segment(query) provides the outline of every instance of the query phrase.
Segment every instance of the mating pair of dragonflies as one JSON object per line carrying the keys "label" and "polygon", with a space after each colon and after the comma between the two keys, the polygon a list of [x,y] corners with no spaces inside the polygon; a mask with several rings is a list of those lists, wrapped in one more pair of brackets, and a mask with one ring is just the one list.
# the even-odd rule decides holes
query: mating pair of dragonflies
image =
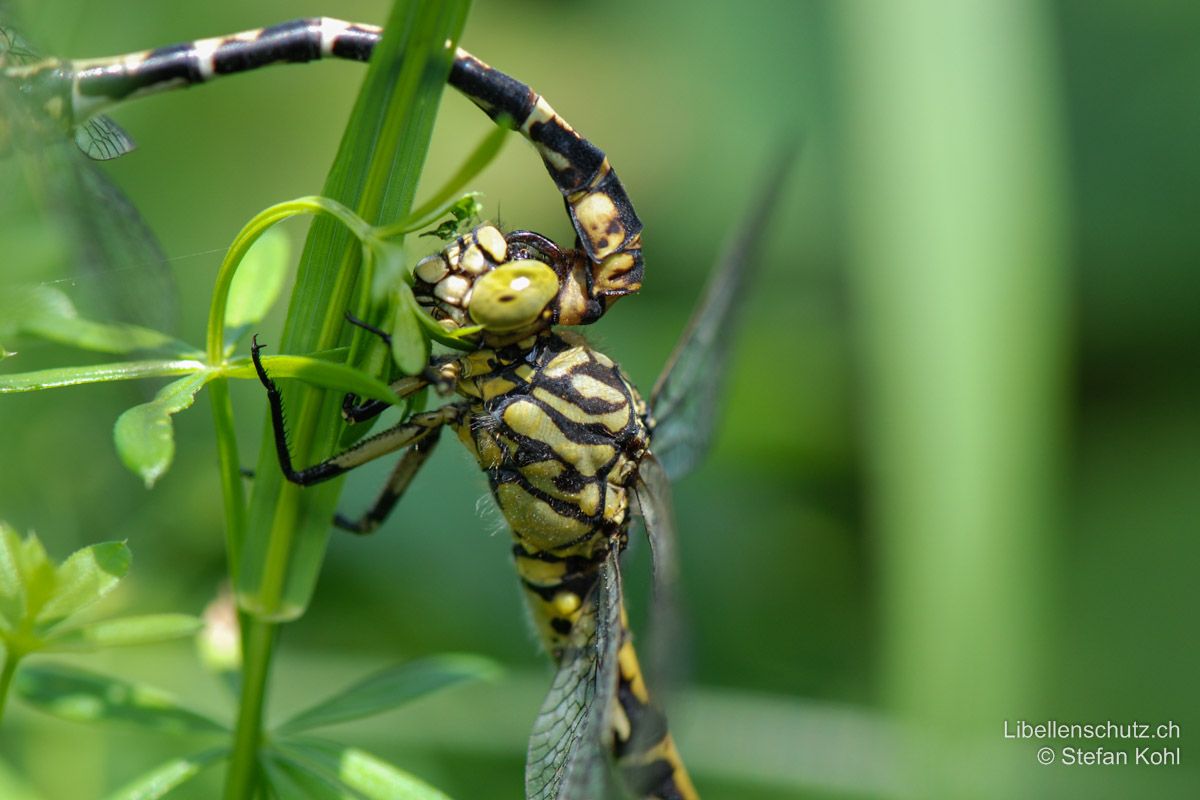
{"label": "mating pair of dragonflies", "polygon": [[[448,82],[491,117],[515,128],[533,145],[562,196],[578,240],[566,248],[535,232],[481,225],[416,265],[414,293],[421,307],[450,331],[473,325],[473,351],[433,357],[420,375],[395,377],[392,387],[402,398],[430,387],[457,399],[408,417],[315,465],[295,468],[289,454],[281,396],[253,348],[253,360],[267,392],[280,465],[287,479],[305,486],[329,479],[385,454],[402,454],[375,504],[359,519],[338,518],[339,525],[361,533],[375,529],[396,505],[448,426],[476,459],[512,532],[514,560],[529,608],[557,672],[536,720],[528,751],[525,791],[530,798],[599,798],[607,794],[610,764],[615,764],[626,790],[639,798],[693,798],[697,795],[661,713],[653,705],[634,649],[622,599],[620,560],[634,518],[640,518],[652,545],[658,597],[670,596],[675,540],[668,485],[698,462],[707,448],[734,316],[785,171],[780,168],[722,258],[688,327],[646,403],[617,365],[566,328],[596,322],[617,300],[640,289],[643,277],[642,224],[605,154],[573,129],[534,90],[459,49],[454,58]],[[131,98],[276,63],[336,58],[367,61],[380,38],[377,28],[320,17],[113,58],[72,61],[38,58],[8,29],[0,29],[1,98],[26,119],[0,128],[8,147],[22,148],[50,128],[73,135],[82,152],[95,159],[113,158],[131,150],[131,140],[101,111]],[[126,203],[115,205],[135,258],[153,258],[155,245]],[[363,422],[384,410],[382,403],[349,404],[345,414],[351,422]],[[93,172],[88,185],[116,197]]]}

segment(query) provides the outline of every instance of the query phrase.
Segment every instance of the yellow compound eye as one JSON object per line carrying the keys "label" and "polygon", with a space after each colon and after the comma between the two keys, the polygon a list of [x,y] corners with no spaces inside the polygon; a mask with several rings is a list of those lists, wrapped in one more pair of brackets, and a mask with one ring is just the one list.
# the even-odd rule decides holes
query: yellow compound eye
{"label": "yellow compound eye", "polygon": [[512,331],[532,323],[558,292],[558,278],[554,271],[543,263],[531,259],[505,263],[477,279],[470,298],[468,310],[473,320],[487,329],[498,332]]}

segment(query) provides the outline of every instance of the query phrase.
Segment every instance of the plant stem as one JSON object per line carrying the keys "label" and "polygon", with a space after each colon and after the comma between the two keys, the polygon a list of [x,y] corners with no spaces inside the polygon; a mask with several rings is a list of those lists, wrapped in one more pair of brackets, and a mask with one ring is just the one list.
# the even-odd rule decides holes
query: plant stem
{"label": "plant stem", "polygon": [[859,0],[838,5],[846,62],[847,129],[838,141],[846,142],[852,278],[871,442],[867,485],[879,541],[886,701],[914,733],[903,752],[909,795],[977,800],[1031,795],[1031,773],[994,758],[985,781],[968,769],[995,740],[995,725],[1015,708],[1036,718],[1044,682],[1049,579],[1062,476],[1069,318],[1064,262],[1064,184],[1052,14],[1032,0],[999,3],[932,0],[909,4],[882,4]]}
{"label": "plant stem", "polygon": [[0,721],[2,721],[8,695],[21,656],[9,650],[6,654],[2,673],[0,673]]}
{"label": "plant stem", "polygon": [[257,783],[258,754],[262,736],[262,724],[267,682],[277,627],[274,623],[242,615],[243,652],[244,658],[239,714],[231,758],[226,777],[224,800],[252,800]]}

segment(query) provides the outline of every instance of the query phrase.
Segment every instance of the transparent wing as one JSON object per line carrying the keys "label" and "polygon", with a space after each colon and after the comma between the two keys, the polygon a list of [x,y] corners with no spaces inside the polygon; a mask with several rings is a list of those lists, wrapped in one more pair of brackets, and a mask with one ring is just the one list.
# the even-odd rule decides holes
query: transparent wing
{"label": "transparent wing", "polygon": [[77,156],[73,169],[64,175],[78,193],[78,206],[71,215],[71,224],[75,231],[78,260],[76,271],[86,276],[88,293],[103,306],[102,313],[114,319],[137,322],[165,332],[173,331],[177,314],[177,288],[165,255],[158,241],[128,197],[95,165]]}
{"label": "transparent wing", "polygon": [[730,237],[688,325],[651,394],[651,408],[656,421],[652,442],[653,450],[670,478],[675,479],[686,473],[700,461],[711,443],[722,379],[734,337],[735,318],[760,261],[760,247],[773,217],[773,212],[798,148],[790,142],[772,162],[772,171],[742,222]]}
{"label": "transparent wing", "polygon": [[28,64],[36,60],[38,56],[36,52],[23,37],[5,23],[4,19],[7,15],[5,4],[0,3],[0,66]]}
{"label": "transparent wing", "polygon": [[[101,115],[88,120],[76,128],[74,138],[79,149],[94,160],[108,160],[126,154],[136,147],[134,140],[111,118]],[[11,65],[23,65],[35,62],[40,58],[35,49],[12,28],[3,22],[3,6],[0,6],[0,68]]]}
{"label": "transparent wing", "polygon": [[617,655],[621,642],[621,582],[617,550],[614,543],[602,565],[596,585],[585,600],[584,611],[572,632],[572,643],[563,655],[549,691],[539,711],[529,743],[526,771],[526,795],[529,800],[576,800],[582,798],[599,800],[609,794],[609,745],[611,708],[614,701],[618,675]]}
{"label": "transparent wing", "polygon": [[654,455],[648,454],[642,459],[635,488],[638,514],[642,517],[652,553],[655,598],[671,599],[677,594],[678,569],[677,538],[671,499],[670,480],[663,466]]}
{"label": "transparent wing", "polygon": [[132,137],[113,120],[107,116],[99,115],[88,120],[75,129],[74,139],[78,148],[91,159],[100,161],[113,159],[122,156],[136,148],[136,144]]}
{"label": "transparent wing", "polygon": [[[0,73],[0,201],[0,236],[6,241],[32,242],[35,236],[41,244],[29,248],[37,263],[27,259],[20,269],[6,269],[2,282],[55,282],[87,316],[136,323],[169,332],[174,326],[177,301],[174,280],[161,247],[128,198],[93,164],[80,154],[81,148],[96,160],[115,157],[133,148],[132,139],[108,117],[98,117],[79,127],[71,143],[58,124],[27,101],[19,82]],[[0,3],[0,68],[37,61],[36,51],[12,29]]]}
{"label": "transparent wing", "polygon": [[652,679],[651,683],[660,687],[669,682],[681,662],[685,644],[685,633],[678,589],[678,550],[669,479],[663,467],[653,455],[647,454],[641,462],[635,489],[637,504],[636,512],[642,519],[651,550],[653,566],[653,592],[650,610],[647,671]]}

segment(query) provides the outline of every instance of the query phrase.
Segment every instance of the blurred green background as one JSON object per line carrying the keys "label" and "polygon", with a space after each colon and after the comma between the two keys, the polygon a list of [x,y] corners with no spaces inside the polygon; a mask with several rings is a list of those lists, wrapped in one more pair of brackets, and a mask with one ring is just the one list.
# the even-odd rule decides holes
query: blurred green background
{"label": "blurred green background", "polygon": [[[1195,621],[1200,602],[1198,347],[1200,5],[1184,2],[789,2],[475,0],[462,45],[542,92],[567,119],[609,153],[646,224],[647,286],[589,333],[647,391],[683,326],[724,235],[747,203],[782,135],[803,135],[806,150],[780,207],[732,364],[726,413],[711,459],[675,489],[692,644],[685,680],[666,702],[684,755],[706,798],[1068,797],[1195,797],[1200,784],[1192,742],[1200,719]],[[372,538],[334,537],[311,611],[284,631],[271,704],[281,713],[388,662],[446,650],[485,653],[509,668],[500,683],[452,690],[376,722],[336,731],[460,798],[518,796],[526,736],[550,673],[524,617],[503,531],[481,475],[458,447],[443,446],[387,528]],[[213,276],[225,247],[246,219],[270,203],[319,191],[363,71],[357,64],[278,68],[144,101],[114,113],[142,147],[104,169],[127,191],[162,240],[181,293],[179,334],[199,342]],[[135,570],[110,608],[199,613],[224,577],[222,525],[210,416],[201,406],[177,418],[177,463],[149,494],[116,460],[110,423],[149,388],[111,385],[0,398],[0,518],[40,534],[59,558],[87,542],[128,539]],[[387,12],[384,2],[93,3],[41,0],[17,4],[29,33],[45,51],[78,57],[114,54],[321,13],[375,23]],[[14,702],[0,732],[0,757],[47,798],[93,798],[175,753],[182,743],[125,729],[93,730],[33,714]],[[1136,745],[1181,747],[1182,766],[1073,767],[1035,763],[1038,746],[1133,751],[1133,741],[1006,741],[1004,722],[1176,722],[1182,739]],[[516,138],[477,182],[490,217],[569,240],[561,202],[531,150]],[[208,710],[228,703],[183,642],[88,660],[92,667],[153,682]],[[490,124],[468,102],[447,92],[426,173],[432,189]],[[266,407],[255,385],[234,387],[246,453],[258,438]],[[79,355],[27,340],[5,371],[79,362]],[[349,480],[342,507],[365,507],[389,466],[378,463]],[[644,606],[649,568],[645,547],[635,546],[624,571],[635,610]],[[204,782],[180,797],[214,796]],[[140,266],[115,277],[137,282]]]}

